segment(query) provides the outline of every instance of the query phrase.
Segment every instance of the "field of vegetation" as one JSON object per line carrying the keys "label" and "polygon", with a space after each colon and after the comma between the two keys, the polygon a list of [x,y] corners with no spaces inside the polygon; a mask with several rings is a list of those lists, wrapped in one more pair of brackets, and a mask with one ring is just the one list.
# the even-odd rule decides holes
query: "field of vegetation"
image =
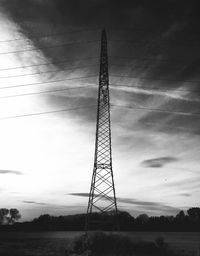
{"label": "field of vegetation", "polygon": [[[126,255],[133,256],[187,256],[200,256],[200,233],[196,232],[163,232],[123,232],[111,234],[107,232],[102,233],[91,233],[88,244],[89,244],[89,251],[95,256],[106,255],[111,256],[115,255],[126,256]],[[82,253],[88,249],[83,238],[84,232],[0,232],[0,255],[5,256],[57,256],[80,255],[85,255]]]}

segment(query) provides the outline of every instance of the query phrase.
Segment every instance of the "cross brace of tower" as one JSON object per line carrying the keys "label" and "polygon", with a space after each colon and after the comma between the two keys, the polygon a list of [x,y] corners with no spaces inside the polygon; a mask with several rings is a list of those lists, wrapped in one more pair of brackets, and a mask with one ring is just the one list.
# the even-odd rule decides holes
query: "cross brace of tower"
{"label": "cross brace of tower", "polygon": [[117,216],[117,206],[113,173],[112,166],[112,159],[111,136],[110,107],[109,90],[108,58],[107,51],[107,40],[106,31],[103,29],[101,37],[101,50],[100,61],[99,84],[98,99],[97,112],[96,135],[95,148],[94,165],[91,184],[88,205],[87,212],[86,225],[86,229],[90,229],[91,214],[96,211],[102,213],[109,213]]}

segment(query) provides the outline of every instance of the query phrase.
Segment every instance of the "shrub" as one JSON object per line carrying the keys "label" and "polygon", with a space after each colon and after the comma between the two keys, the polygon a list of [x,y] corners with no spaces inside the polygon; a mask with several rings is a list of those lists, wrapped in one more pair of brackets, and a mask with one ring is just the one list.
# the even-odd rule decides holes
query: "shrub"
{"label": "shrub", "polygon": [[155,243],[158,248],[162,250],[166,250],[166,249],[168,246],[169,245],[165,242],[163,237],[158,237],[155,239]]}
{"label": "shrub", "polygon": [[[157,238],[155,242],[133,241],[130,237],[123,235],[119,233],[92,232],[87,234],[86,234],[79,237],[74,240],[71,250],[71,252],[81,255],[102,256],[112,255],[125,256],[134,256],[139,255],[146,256],[144,255],[152,256],[150,255],[157,256],[161,256],[159,255],[168,256],[173,256],[173,253],[167,250],[167,244],[165,243],[163,238]],[[87,252],[89,254],[84,254]]]}

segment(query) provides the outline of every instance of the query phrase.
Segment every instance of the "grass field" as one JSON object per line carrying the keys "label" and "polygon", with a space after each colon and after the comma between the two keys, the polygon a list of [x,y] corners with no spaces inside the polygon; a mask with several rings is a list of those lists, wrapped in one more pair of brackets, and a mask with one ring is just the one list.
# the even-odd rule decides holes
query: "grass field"
{"label": "grass field", "polygon": [[[0,232],[0,255],[3,256],[66,256],[66,252],[65,250],[68,246],[73,240],[75,238],[84,233],[82,232],[35,232],[31,233],[25,232]],[[185,232],[125,232],[121,232],[121,235],[130,237],[132,241],[133,240],[137,242],[146,241],[155,241],[155,239],[159,237],[163,237],[165,241],[169,246],[172,250],[179,252],[180,255],[196,256],[200,256],[200,233]]]}

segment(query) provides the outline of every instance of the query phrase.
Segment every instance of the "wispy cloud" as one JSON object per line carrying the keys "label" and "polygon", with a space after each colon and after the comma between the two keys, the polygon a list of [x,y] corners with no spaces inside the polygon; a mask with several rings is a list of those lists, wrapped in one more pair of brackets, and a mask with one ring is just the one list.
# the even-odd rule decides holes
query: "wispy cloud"
{"label": "wispy cloud", "polygon": [[150,168],[148,167],[153,168],[160,168],[164,166],[164,165],[172,162],[176,162],[178,159],[174,157],[169,157],[169,156],[167,157],[162,157],[150,159],[144,160],[141,164],[144,166]]}
{"label": "wispy cloud", "polygon": [[180,209],[176,207],[171,206],[163,203],[158,202],[144,201],[135,199],[127,198],[119,198],[117,199],[118,203],[133,205],[135,210],[139,210],[138,209],[141,211],[152,214],[176,214]]}
{"label": "wispy cloud", "polygon": [[0,170],[0,174],[12,174],[19,175],[23,175],[23,173],[19,171],[9,170]]}
{"label": "wispy cloud", "polygon": [[187,197],[189,197],[193,195],[190,193],[181,193],[180,196]]}
{"label": "wispy cloud", "polygon": [[165,187],[170,188],[174,188],[178,189],[176,188],[184,189],[184,190],[188,189],[192,190],[199,187],[199,182],[200,184],[199,177],[200,176],[194,176],[196,177],[186,178],[185,177],[175,181],[164,183],[166,184],[160,184],[160,187],[164,188]]}
{"label": "wispy cloud", "polygon": [[24,202],[22,203],[30,204],[43,205],[49,205],[46,203],[37,202],[33,201],[25,200],[21,202]]}
{"label": "wispy cloud", "polygon": [[[88,197],[89,195],[89,193],[70,193],[66,195],[78,196],[83,197]],[[98,196],[97,194],[96,196]]]}
{"label": "wispy cloud", "polygon": [[[125,204],[134,205],[137,209],[138,211],[138,208],[144,212],[148,212],[161,213],[165,212],[168,214],[174,214],[179,211],[179,208],[178,208],[164,204],[159,202],[155,202],[139,200],[131,198],[124,198],[118,197],[117,200],[118,203]],[[71,193],[68,195],[83,197],[88,197],[89,195],[89,193]],[[96,196],[97,197],[99,197],[98,193]]]}

